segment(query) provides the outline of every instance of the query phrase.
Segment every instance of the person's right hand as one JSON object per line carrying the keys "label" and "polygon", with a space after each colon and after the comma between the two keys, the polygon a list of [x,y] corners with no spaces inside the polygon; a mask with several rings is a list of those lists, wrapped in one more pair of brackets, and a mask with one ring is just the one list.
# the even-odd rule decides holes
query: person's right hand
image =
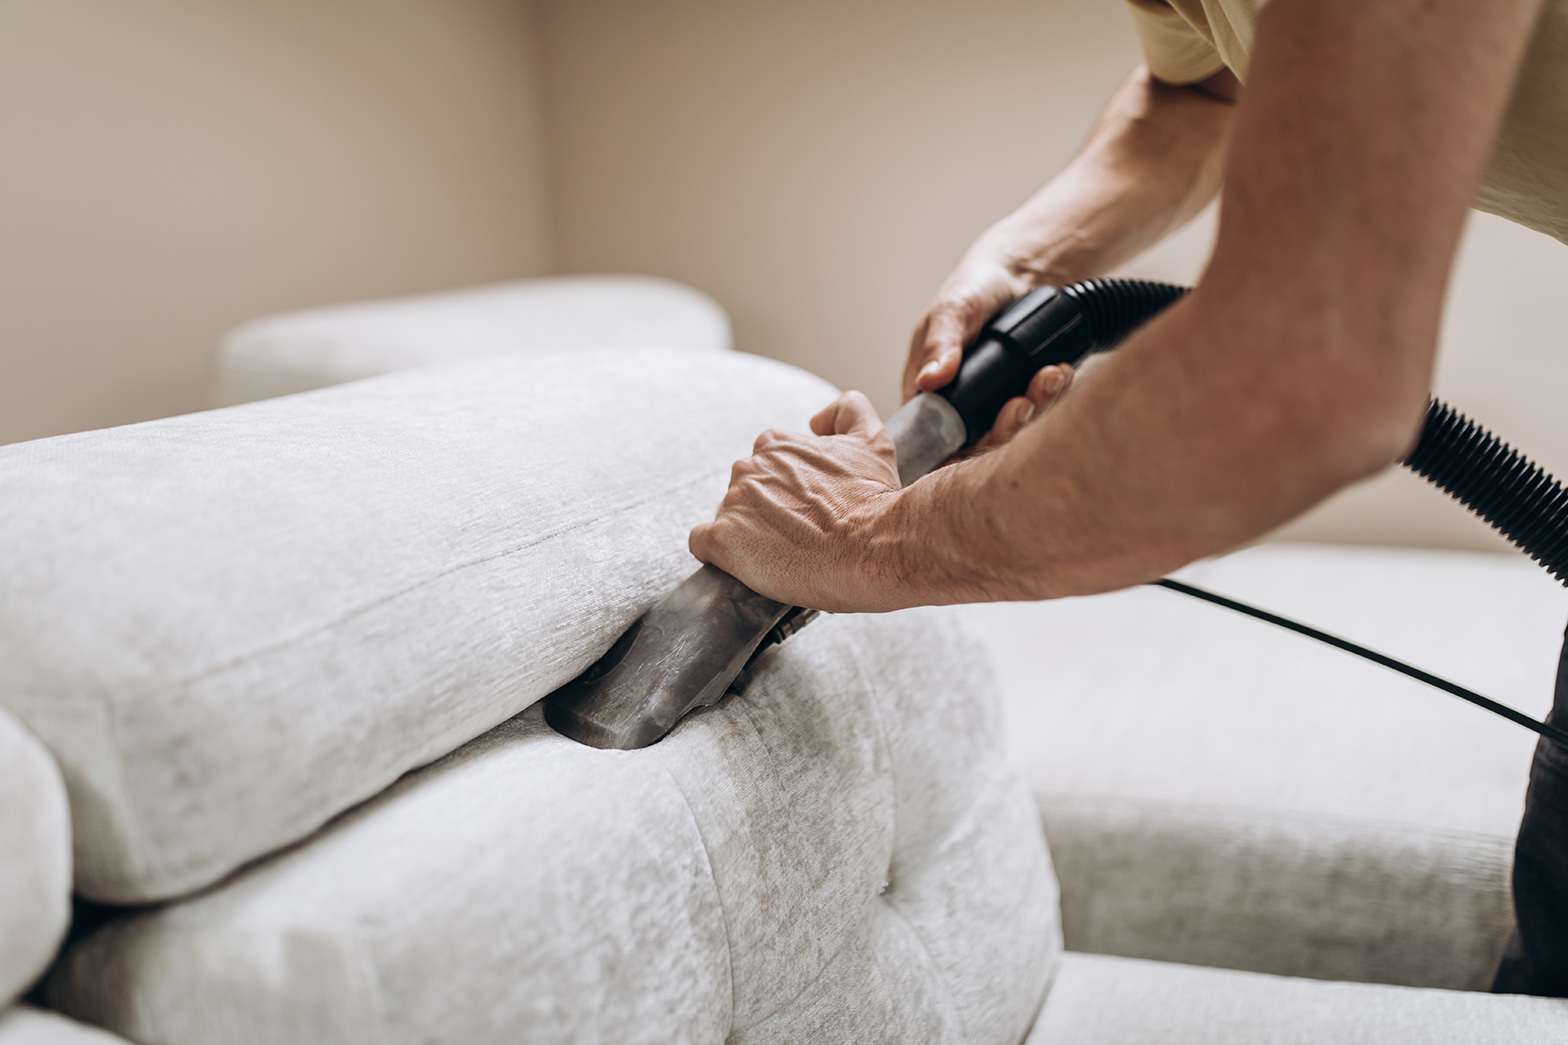
{"label": "person's right hand", "polygon": [[[957,374],[964,347],[999,309],[1037,285],[1021,267],[1006,260],[1007,251],[991,246],[984,237],[976,243],[945,282],[915,328],[903,376],[903,398],[906,402],[920,391],[935,391],[949,384]],[[1034,417],[1042,413],[1065,392],[1074,374],[1070,366],[1048,366],[1036,374],[1024,395],[1006,402],[991,430],[973,449],[989,449],[1007,442]]]}

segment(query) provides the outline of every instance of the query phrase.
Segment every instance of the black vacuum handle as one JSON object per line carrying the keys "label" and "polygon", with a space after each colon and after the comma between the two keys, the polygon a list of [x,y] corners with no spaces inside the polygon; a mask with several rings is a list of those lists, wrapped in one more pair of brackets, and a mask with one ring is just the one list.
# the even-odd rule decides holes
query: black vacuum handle
{"label": "black vacuum handle", "polygon": [[1076,364],[1087,355],[1114,347],[1145,320],[1184,294],[1186,288],[1144,281],[1115,279],[1089,281],[1059,288],[1050,286],[1037,287],[998,311],[967,347],[957,377],[938,393],[952,404],[964,422],[968,446],[989,432],[1006,401],[1024,394],[1033,376],[1046,366],[1065,363]]}

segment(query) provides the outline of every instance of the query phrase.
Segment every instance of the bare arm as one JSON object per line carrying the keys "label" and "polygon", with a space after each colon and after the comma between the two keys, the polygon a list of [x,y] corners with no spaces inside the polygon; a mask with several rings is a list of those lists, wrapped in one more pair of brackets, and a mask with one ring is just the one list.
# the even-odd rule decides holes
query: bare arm
{"label": "bare arm", "polygon": [[[1189,221],[1217,193],[1238,83],[1228,69],[1190,88],[1163,84],[1140,67],[1117,89],[1090,136],[1071,163],[1023,205],[980,235],[945,282],[915,328],[903,378],[904,398],[945,386],[955,376],[964,346],[992,314],[1006,302],[1041,284],[1063,285],[1106,273]],[[1022,398],[1003,410],[995,443],[1007,440],[1027,419]],[[1034,406],[1044,407],[1049,399],[1046,384],[1061,380],[1043,373],[1029,392]]]}
{"label": "bare arm", "polygon": [[[824,480],[798,456],[799,439],[830,458],[849,442],[881,452],[885,434],[864,420],[864,401],[848,398],[814,424],[818,437],[772,437],[738,472],[716,522],[693,531],[692,550],[774,597],[826,608],[878,610],[913,604],[1053,596],[1107,590],[1135,583],[1257,537],[1340,487],[1393,462],[1413,442],[1425,403],[1449,266],[1538,7],[1539,0],[1274,0],[1261,17],[1247,95],[1238,108],[1225,170],[1226,191],[1215,255],[1196,291],[1133,337],[1056,407],[999,450],[952,466],[902,491],[862,472]],[[786,516],[813,520],[806,530],[780,525]]]}

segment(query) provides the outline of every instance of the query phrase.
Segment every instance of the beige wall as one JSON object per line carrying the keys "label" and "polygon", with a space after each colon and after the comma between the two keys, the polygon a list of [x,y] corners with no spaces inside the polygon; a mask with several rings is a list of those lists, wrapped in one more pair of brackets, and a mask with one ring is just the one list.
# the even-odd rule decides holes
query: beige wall
{"label": "beige wall", "polygon": [[[0,23],[0,442],[196,409],[206,405],[212,350],[227,327],[265,312],[546,272],[639,271],[677,278],[711,293],[733,313],[740,347],[795,362],[891,407],[910,326],[936,285],[979,228],[1008,210],[1069,157],[1107,94],[1138,56],[1118,0],[227,0],[4,0]],[[1568,247],[1484,216],[1471,223],[1450,305],[1438,390],[1568,476],[1568,415],[1556,402],[1568,375],[1568,327],[1556,305],[1568,283]],[[1486,528],[1417,480],[1397,471],[1341,497],[1285,531],[1300,538],[1493,547]],[[1203,221],[1127,271],[1189,281],[1199,271],[1211,228]]]}
{"label": "beige wall", "polygon": [[[795,362],[892,408],[910,327],[940,280],[977,231],[1015,205],[1070,156],[1112,88],[1139,59],[1129,22],[1118,0],[812,0],[741,4],[718,0],[541,0],[547,121],[558,266],[567,271],[630,270],[668,275],[707,290],[732,310],[739,347]],[[1568,476],[1568,413],[1558,404],[1568,375],[1568,323],[1557,303],[1568,290],[1568,247],[1481,215],[1471,225],[1451,298],[1438,391],[1532,453],[1559,475]],[[1489,548],[1499,544],[1484,525],[1409,473],[1397,471],[1339,497],[1283,532],[1299,539]],[[1191,281],[1201,268],[1212,226],[1206,218],[1173,242],[1125,269],[1128,274]]]}
{"label": "beige wall", "polygon": [[235,323],[271,311],[543,272],[548,262],[538,120],[536,43],[529,5],[511,0],[5,0],[0,5],[0,443],[203,408],[208,404],[211,357],[220,334]]}

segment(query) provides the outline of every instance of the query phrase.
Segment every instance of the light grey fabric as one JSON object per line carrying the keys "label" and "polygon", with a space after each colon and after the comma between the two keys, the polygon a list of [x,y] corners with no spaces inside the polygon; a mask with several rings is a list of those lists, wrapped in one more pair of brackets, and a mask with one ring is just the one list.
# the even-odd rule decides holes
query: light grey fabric
{"label": "light grey fabric", "polygon": [[1309,980],[1068,952],[1027,1045],[1483,1045],[1557,1045],[1568,1040],[1568,1000]]}
{"label": "light grey fabric", "polygon": [[227,335],[218,353],[215,399],[220,406],[318,388],[444,360],[493,352],[535,353],[610,348],[661,348],[712,352],[732,347],[728,316],[716,302],[690,287],[666,280],[639,276],[576,276],[522,281],[459,291],[316,309],[259,319]]}
{"label": "light grey fabric", "polygon": [[50,1003],[141,1041],[211,1045],[300,1042],[733,1042],[960,1042],[1010,1044],[1023,1038],[1058,956],[1054,881],[1031,799],[1002,748],[999,707],[984,649],[961,633],[951,611],[922,610],[875,617],[825,618],[764,657],[747,692],[688,719],[660,744],[638,752],[595,751],[552,733],[535,707],[342,818],[306,844],[265,862],[217,890],[107,927],[69,951],[49,984]]}
{"label": "light grey fabric", "polygon": [[337,813],[519,711],[580,672],[657,596],[696,567],[685,547],[688,528],[713,514],[735,460],[768,425],[801,428],[834,391],[816,377],[757,357],[645,350],[530,357],[491,356],[247,406],[0,448],[0,694],[7,705],[50,747],[65,774],[75,828],[77,889],[95,900],[136,901],[175,896],[210,883],[244,862],[302,838]]}
{"label": "light grey fabric", "polygon": [[[1331,648],[1169,591],[1146,588],[1092,598],[974,608],[975,620],[997,653],[1012,741],[1039,800],[1062,883],[1066,945],[1081,950],[1324,978],[1477,989],[1488,985],[1512,922],[1508,876],[1534,735],[1457,699]],[[1184,577],[1398,656],[1540,717],[1549,706],[1568,593],[1523,557],[1399,550],[1267,545],[1182,572]]]}
{"label": "light grey fabric", "polygon": [[0,1045],[126,1045],[124,1039],[108,1032],[67,1018],[55,1013],[23,1005],[19,1005],[0,1013]]}
{"label": "light grey fabric", "polygon": [[0,708],[0,1009],[9,1003],[44,971],[67,928],[70,912],[70,823],[61,776],[45,749],[10,715]]}

